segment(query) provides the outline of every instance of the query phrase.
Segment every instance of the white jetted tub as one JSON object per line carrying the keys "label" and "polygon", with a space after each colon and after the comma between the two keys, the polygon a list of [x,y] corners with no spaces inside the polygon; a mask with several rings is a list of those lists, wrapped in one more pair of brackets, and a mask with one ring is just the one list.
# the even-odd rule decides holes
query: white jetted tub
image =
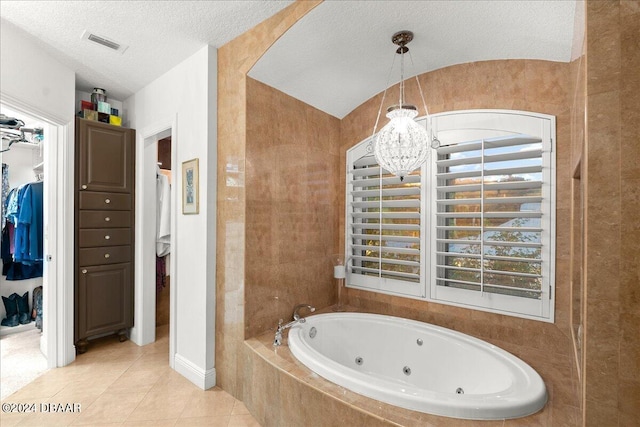
{"label": "white jetted tub", "polygon": [[328,313],[307,317],[306,322],[294,325],[289,331],[288,344],[293,355],[310,369],[326,379],[362,395],[410,410],[456,418],[482,420],[507,419],[527,416],[543,408],[547,400],[546,388],[542,379],[534,369],[517,357],[489,343],[452,330],[416,321],[389,316],[361,313]]}

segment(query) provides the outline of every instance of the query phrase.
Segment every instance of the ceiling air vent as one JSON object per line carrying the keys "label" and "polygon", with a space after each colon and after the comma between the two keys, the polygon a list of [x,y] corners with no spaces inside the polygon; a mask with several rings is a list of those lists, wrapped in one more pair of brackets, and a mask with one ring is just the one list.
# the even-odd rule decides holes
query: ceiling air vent
{"label": "ceiling air vent", "polygon": [[82,39],[85,39],[101,45],[110,49],[118,52],[122,54],[128,47],[113,41],[101,36],[91,33],[86,29],[82,35]]}

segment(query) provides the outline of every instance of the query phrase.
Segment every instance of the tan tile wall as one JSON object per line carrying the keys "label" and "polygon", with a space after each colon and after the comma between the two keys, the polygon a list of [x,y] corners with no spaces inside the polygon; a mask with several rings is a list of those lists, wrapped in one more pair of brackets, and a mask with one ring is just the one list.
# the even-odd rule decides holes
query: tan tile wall
{"label": "tan tile wall", "polygon": [[[550,425],[582,425],[578,407],[583,406],[586,425],[632,425],[640,416],[640,346],[639,231],[637,221],[640,204],[640,154],[639,79],[640,1],[587,1],[587,54],[571,65],[539,61],[495,61],[458,65],[420,76],[431,112],[476,108],[502,108],[528,110],[557,115],[558,153],[556,319],[555,325],[393,297],[349,290],[349,302],[365,310],[405,316],[450,327],[491,341],[523,358],[541,373],[550,391]],[[246,297],[245,281],[253,274],[247,266],[245,250],[274,251],[264,246],[248,249],[246,243],[246,214],[249,210],[257,231],[267,223],[262,211],[254,209],[244,188],[246,164],[255,147],[247,142],[247,91],[246,73],[273,41],[316,5],[316,1],[295,4],[219,49],[218,210],[216,344],[216,365],[219,385],[236,396],[241,396],[246,366],[241,366],[241,344],[246,334],[261,330],[270,321],[260,313],[250,316],[257,324],[245,324],[246,307],[260,301],[260,282],[256,286],[258,298]],[[587,251],[585,275],[586,325],[582,400],[575,394],[579,387],[571,337],[570,237],[571,175],[580,158],[587,193],[586,223]],[[347,148],[370,135],[380,96],[366,102],[342,121],[338,187],[344,180],[344,153]],[[339,248],[344,246],[344,217],[338,213],[338,234]],[[344,211],[344,199],[338,196],[338,212]],[[274,288],[267,287],[266,297],[274,296]],[[408,99],[415,98],[409,86]],[[289,274],[290,268],[283,268],[282,275]],[[612,274],[603,277],[601,269]],[[285,188],[274,182],[274,189]],[[581,119],[586,111],[586,126]],[[238,166],[227,170],[227,164]],[[580,89],[586,85],[587,95]]]}
{"label": "tan tile wall", "polygon": [[636,425],[640,416],[640,244],[640,228],[638,224],[640,204],[640,165],[640,51],[640,1],[586,1],[586,28],[587,124],[585,152],[586,198],[586,325],[584,371],[584,419],[587,426],[619,426]]}
{"label": "tan tile wall", "polygon": [[619,290],[620,314],[618,334],[620,348],[619,359],[618,409],[620,413],[619,426],[631,425],[640,419],[640,224],[640,49],[640,1],[621,1],[620,11],[621,41],[620,106],[621,120],[620,179],[621,183],[620,286]]}
{"label": "tan tile wall", "polygon": [[[586,304],[585,244],[586,240],[585,225],[583,218],[585,212],[586,160],[584,160],[586,119],[585,115],[586,105],[586,43],[584,39],[575,41],[574,46],[578,46],[579,51],[574,53],[575,58],[571,64],[571,133],[572,141],[571,158],[570,162],[574,175],[571,198],[571,249],[570,258],[572,339],[574,348],[576,387],[580,405],[575,425],[582,425],[584,405],[583,394],[584,353],[583,349],[585,328]],[[584,4],[580,0],[576,1],[576,9],[582,8],[576,15],[576,21],[574,27],[579,34],[578,27],[584,28]]]}
{"label": "tan tile wall", "polygon": [[236,397],[241,398],[243,367],[238,365],[239,356],[244,338],[245,284],[245,213],[247,208],[245,186],[246,132],[246,74],[270,46],[290,27],[320,2],[316,0],[295,2],[278,13],[220,48],[218,52],[218,120],[217,215],[216,320],[216,368],[217,384]]}
{"label": "tan tile wall", "polygon": [[[505,60],[462,64],[424,74],[419,77],[430,113],[467,109],[511,109],[539,112],[556,116],[557,195],[556,286],[555,323],[552,324],[443,305],[350,289],[346,292],[349,304],[364,310],[421,320],[461,331],[496,344],[520,357],[536,369],[545,380],[550,396],[550,425],[565,425],[568,420],[575,422],[579,415],[579,387],[571,337],[570,308],[571,291],[569,278],[571,186],[572,169],[571,162],[571,101],[572,89],[570,64],[530,60]],[[346,150],[371,134],[373,123],[380,104],[380,95],[363,104],[342,120],[342,134],[341,161],[344,165]],[[407,82],[407,100],[422,108],[415,82]],[[344,221],[341,215],[340,244],[344,248]],[[341,169],[341,183],[345,178],[345,171]],[[341,213],[345,202],[341,200]]]}
{"label": "tan tile wall", "polygon": [[247,78],[247,91],[246,182],[245,273],[245,338],[252,337],[275,328],[279,319],[290,320],[295,304],[306,303],[320,308],[328,306],[336,300],[336,287],[334,283],[331,255],[338,252],[338,180],[340,120],[335,118],[262,83]]}

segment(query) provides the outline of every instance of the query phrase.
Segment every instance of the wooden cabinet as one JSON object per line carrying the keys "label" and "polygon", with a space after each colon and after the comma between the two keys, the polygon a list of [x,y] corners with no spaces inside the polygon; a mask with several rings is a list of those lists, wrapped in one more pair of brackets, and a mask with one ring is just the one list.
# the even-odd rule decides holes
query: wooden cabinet
{"label": "wooden cabinet", "polygon": [[[87,337],[129,328],[133,325],[133,313],[132,270],[130,262],[104,266],[93,266],[81,267],[77,285],[78,300],[84,302],[77,307],[78,315],[78,329],[84,332]],[[80,343],[79,351],[83,352],[80,348],[85,343]]]}
{"label": "wooden cabinet", "polygon": [[81,190],[114,192],[131,194],[133,185],[135,131],[134,130],[83,119],[77,119],[76,123],[81,123],[76,128],[76,160],[78,184]]}
{"label": "wooden cabinet", "polygon": [[127,330],[133,326],[134,288],[133,268],[134,262],[134,222],[135,130],[110,125],[103,123],[76,118],[75,239],[76,243],[75,258],[75,329],[74,340],[79,354],[87,351],[88,337],[111,332],[118,333],[122,341],[126,338]]}

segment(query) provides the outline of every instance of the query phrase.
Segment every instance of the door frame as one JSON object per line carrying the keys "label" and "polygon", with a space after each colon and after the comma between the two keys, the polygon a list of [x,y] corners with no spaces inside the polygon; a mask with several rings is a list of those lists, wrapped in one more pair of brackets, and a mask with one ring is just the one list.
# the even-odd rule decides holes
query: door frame
{"label": "door frame", "polygon": [[[178,118],[176,114],[137,131],[136,142],[136,190],[135,237],[136,241],[134,326],[131,331],[131,340],[138,345],[144,345],[155,341],[155,307],[156,303],[155,268],[155,243],[156,203],[149,203],[156,200],[156,185],[155,176],[157,165],[157,150],[158,140],[170,134],[172,139],[171,150],[171,170],[175,177],[178,172],[177,157],[177,124]],[[169,366],[174,369],[177,337],[177,291],[177,253],[175,239],[177,228],[177,198],[176,179],[172,179],[170,207],[171,215],[171,246],[170,269],[171,275],[169,329]]]}
{"label": "door frame", "polygon": [[74,218],[73,212],[74,204],[73,192],[75,167],[74,160],[74,122],[55,116],[6,93],[0,91],[0,98],[7,107],[46,122],[55,132],[55,136],[49,144],[45,138],[44,165],[46,173],[45,184],[47,188],[47,201],[50,208],[46,211],[48,227],[45,231],[45,246],[44,250],[46,274],[44,278],[47,282],[43,289],[43,335],[48,368],[65,366],[75,360],[75,349],[73,341],[74,329],[74,281],[73,266],[74,240],[73,236]]}

